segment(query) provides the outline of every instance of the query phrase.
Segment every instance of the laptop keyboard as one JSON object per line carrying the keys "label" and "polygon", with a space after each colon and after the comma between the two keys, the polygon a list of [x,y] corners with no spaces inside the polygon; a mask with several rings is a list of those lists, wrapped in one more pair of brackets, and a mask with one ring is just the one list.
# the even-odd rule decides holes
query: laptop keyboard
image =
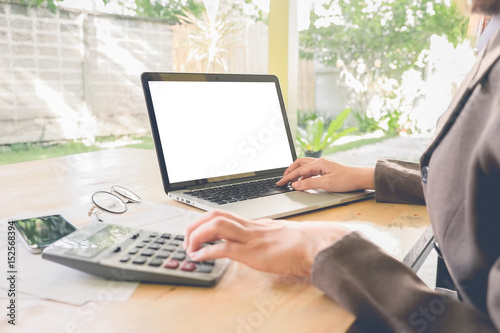
{"label": "laptop keyboard", "polygon": [[290,185],[282,187],[276,186],[276,182],[282,177],[276,177],[267,179],[247,182],[204,189],[186,192],[183,193],[219,204],[225,204],[240,201],[289,192],[294,190]]}

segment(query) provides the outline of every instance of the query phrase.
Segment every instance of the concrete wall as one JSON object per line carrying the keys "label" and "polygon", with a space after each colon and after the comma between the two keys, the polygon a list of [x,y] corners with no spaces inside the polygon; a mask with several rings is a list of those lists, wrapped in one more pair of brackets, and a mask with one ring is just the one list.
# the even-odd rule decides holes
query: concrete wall
{"label": "concrete wall", "polygon": [[[0,104],[0,145],[20,142],[48,141],[139,133],[150,131],[139,75],[145,71],[167,71],[180,70],[178,64],[174,64],[175,55],[173,27],[162,21],[74,11],[58,10],[55,14],[44,8],[31,8],[23,4],[0,2]],[[267,28],[262,25],[241,32],[246,35],[238,38],[248,44],[255,43],[259,45],[246,45],[247,49],[235,50],[230,61],[232,65],[230,72],[256,72],[263,73],[267,71]]]}
{"label": "concrete wall", "polygon": [[343,111],[349,103],[349,92],[343,85],[339,77],[340,71],[336,68],[326,67],[316,60],[314,63],[315,75],[315,98],[316,110],[319,114],[326,118],[332,119]]}
{"label": "concrete wall", "polygon": [[61,10],[53,13],[44,8],[30,8],[23,4],[0,4],[0,75],[2,79],[0,86],[0,144],[20,142],[47,141],[104,135],[147,132],[148,126],[139,77],[141,72],[149,70],[172,70],[172,33],[169,25],[158,21],[146,21],[107,15],[99,15]]}
{"label": "concrete wall", "polygon": [[97,123],[95,135],[119,135],[131,133],[143,133],[149,130],[149,123],[146,116],[146,109],[140,79],[140,74],[145,71],[172,71],[173,57],[172,30],[170,25],[157,21],[145,21],[128,18],[87,15],[83,22],[83,45],[85,45],[83,55],[83,72],[85,85],[84,98],[89,109],[90,115],[94,115]]}

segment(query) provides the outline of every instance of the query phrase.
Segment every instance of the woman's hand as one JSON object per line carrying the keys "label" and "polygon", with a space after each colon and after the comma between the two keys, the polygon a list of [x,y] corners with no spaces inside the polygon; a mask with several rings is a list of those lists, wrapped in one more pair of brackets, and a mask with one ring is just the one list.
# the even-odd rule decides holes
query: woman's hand
{"label": "woman's hand", "polygon": [[[294,275],[305,276],[310,274],[314,258],[317,253],[334,243],[345,235],[351,232],[328,222],[294,222],[265,219],[253,221],[240,218],[227,212],[215,210],[202,215],[202,217],[188,225],[184,246],[192,260],[199,261],[226,257],[243,263],[258,270],[287,275]],[[219,241],[223,241],[209,246],[202,247],[203,243]]]}
{"label": "woman's hand", "polygon": [[291,182],[294,189],[298,190],[321,189],[331,192],[346,192],[364,189],[375,189],[374,178],[374,168],[348,167],[324,158],[315,159],[313,158],[299,158],[291,164],[285,172],[283,178],[277,182],[277,186],[283,186]]}

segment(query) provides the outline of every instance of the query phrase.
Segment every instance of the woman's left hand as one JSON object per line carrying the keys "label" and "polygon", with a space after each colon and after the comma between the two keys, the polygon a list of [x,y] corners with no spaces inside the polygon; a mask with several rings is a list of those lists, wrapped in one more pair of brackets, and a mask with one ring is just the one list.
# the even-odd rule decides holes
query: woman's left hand
{"label": "woman's left hand", "polygon": [[[281,274],[305,276],[310,274],[314,258],[317,253],[336,242],[350,231],[340,227],[330,222],[293,222],[281,220],[262,219],[254,221],[243,219],[224,211],[215,210],[204,214],[197,220],[193,221],[187,228],[184,246],[192,260],[199,261],[226,257],[243,263],[258,270]],[[202,247],[203,243],[221,241],[209,246]]]}

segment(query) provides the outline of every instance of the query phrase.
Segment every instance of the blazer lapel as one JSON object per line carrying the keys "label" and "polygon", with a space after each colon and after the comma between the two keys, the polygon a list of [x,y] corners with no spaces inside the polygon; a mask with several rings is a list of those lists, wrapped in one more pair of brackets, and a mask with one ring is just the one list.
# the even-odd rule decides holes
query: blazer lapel
{"label": "blazer lapel", "polygon": [[471,89],[481,80],[499,58],[500,56],[500,30],[498,30],[492,37],[489,42],[485,48],[484,52],[482,59],[478,63],[478,69],[473,78],[468,84],[467,88]]}

